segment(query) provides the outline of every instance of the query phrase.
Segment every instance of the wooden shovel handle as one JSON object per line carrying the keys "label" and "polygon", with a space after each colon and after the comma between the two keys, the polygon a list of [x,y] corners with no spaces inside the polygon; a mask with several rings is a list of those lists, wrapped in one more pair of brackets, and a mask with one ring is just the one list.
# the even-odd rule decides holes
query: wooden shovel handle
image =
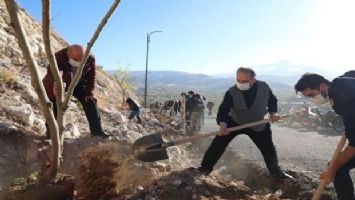
{"label": "wooden shovel handle", "polygon": [[[342,150],[346,142],[346,138],[345,133],[344,133],[341,138],[341,139],[338,144],[336,149],[332,156],[332,158],[328,167],[328,169],[333,166],[335,160],[338,156]],[[318,185],[317,189],[314,193],[312,199],[313,200],[319,200],[321,195],[324,190],[326,186],[326,184],[324,180],[321,180],[319,184]]]}
{"label": "wooden shovel handle", "polygon": [[[219,133],[219,131],[216,131],[205,134],[201,134],[191,137],[187,137],[180,139],[179,139],[175,141],[174,142],[175,145],[178,145],[189,142],[199,139],[208,137],[218,135]],[[267,119],[265,119],[255,122],[246,124],[226,129],[230,132],[231,132],[255,126],[268,123],[271,120]]]}

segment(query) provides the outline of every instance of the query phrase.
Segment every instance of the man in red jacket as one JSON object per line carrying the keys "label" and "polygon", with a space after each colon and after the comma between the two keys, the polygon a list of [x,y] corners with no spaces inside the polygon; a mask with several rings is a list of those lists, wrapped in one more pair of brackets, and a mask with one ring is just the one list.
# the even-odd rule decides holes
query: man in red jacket
{"label": "man in red jacket", "polygon": [[[85,112],[90,127],[90,131],[92,135],[104,136],[110,136],[103,131],[101,124],[100,116],[97,107],[97,101],[93,93],[95,87],[96,67],[94,55],[90,55],[87,60],[83,69],[81,77],[78,83],[73,92],[73,96],[77,98],[80,102]],[[75,44],[61,50],[55,53],[55,56],[58,66],[64,85],[66,92],[68,89],[70,84],[74,77],[84,53],[84,48],[80,45]],[[58,88],[55,86],[53,77],[49,68],[49,66],[47,72],[43,80],[43,83],[48,97],[53,103],[53,110],[56,117],[56,108],[55,97],[58,93]],[[50,139],[49,130],[47,126],[47,132],[46,137]]]}

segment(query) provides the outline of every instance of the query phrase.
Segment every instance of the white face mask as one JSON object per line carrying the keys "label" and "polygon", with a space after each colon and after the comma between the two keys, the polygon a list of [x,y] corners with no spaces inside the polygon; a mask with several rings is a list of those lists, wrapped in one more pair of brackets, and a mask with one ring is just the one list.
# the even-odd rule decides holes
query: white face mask
{"label": "white face mask", "polygon": [[80,66],[80,62],[74,60],[70,58],[69,60],[69,64],[74,67],[79,67]]}
{"label": "white face mask", "polygon": [[249,90],[250,88],[250,83],[241,83],[237,82],[236,84],[238,89],[239,89],[243,91]]}
{"label": "white face mask", "polygon": [[318,95],[312,98],[311,99],[312,103],[318,105],[322,105],[328,102],[329,100],[328,96],[327,98],[325,98],[320,94],[318,94]]}

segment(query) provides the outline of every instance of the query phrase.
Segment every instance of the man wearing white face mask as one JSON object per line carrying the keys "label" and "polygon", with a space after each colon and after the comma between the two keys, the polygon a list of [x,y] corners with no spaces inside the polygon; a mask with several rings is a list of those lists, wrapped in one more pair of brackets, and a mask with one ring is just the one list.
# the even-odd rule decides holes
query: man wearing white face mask
{"label": "man wearing white face mask", "polygon": [[254,71],[250,68],[241,67],[237,71],[236,78],[237,80],[236,85],[232,86],[226,93],[223,101],[219,108],[217,116],[217,123],[220,127],[220,134],[215,137],[203,158],[199,171],[204,174],[209,174],[224,152],[229,143],[237,136],[241,134],[245,134],[249,136],[262,153],[267,167],[271,175],[280,179],[292,179],[292,177],[281,170],[279,166],[276,150],[272,140],[272,134],[270,124],[256,126],[251,128],[247,128],[239,131],[228,133],[227,128],[262,120],[269,112],[272,123],[277,121],[281,118],[277,113],[277,99],[269,87],[267,83],[256,80]]}
{"label": "man wearing white face mask", "polygon": [[348,145],[339,155],[335,160],[333,166],[321,174],[320,180],[324,180],[328,184],[333,182],[336,190],[337,196],[339,200],[355,200],[353,183],[350,176],[349,171],[355,168],[355,77],[355,71],[349,71],[342,76],[335,79],[331,82],[320,75],[307,73],[302,76],[296,84],[295,87],[296,92],[301,92],[305,97],[316,98],[323,102],[329,100],[335,112],[343,118],[345,129],[345,134],[348,140]]}
{"label": "man wearing white face mask", "polygon": [[[89,122],[90,130],[91,134],[101,136],[107,137],[108,136],[102,129],[101,125],[100,116],[97,107],[97,101],[93,92],[95,87],[96,71],[96,67],[94,55],[90,55],[87,60],[83,69],[81,77],[78,83],[73,92],[73,96],[77,98],[82,105],[88,121]],[[75,44],[61,50],[55,53],[55,57],[65,86],[65,91],[67,91],[72,80],[79,66],[84,53],[84,48],[80,45]],[[54,79],[48,66],[47,73],[43,79],[43,83],[48,97],[53,103],[53,108],[54,114],[56,117],[56,107],[55,98],[58,93],[58,88],[54,84]],[[49,138],[50,137],[47,126],[47,133],[46,137]]]}

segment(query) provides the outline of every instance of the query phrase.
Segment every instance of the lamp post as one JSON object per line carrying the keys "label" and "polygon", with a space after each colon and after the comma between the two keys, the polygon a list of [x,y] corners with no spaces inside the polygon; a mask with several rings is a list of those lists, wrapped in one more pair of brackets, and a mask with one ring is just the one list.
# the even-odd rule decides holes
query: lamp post
{"label": "lamp post", "polygon": [[147,42],[146,59],[146,64],[145,81],[144,98],[144,105],[146,109],[147,107],[147,83],[148,67],[148,62],[149,52],[149,48],[150,38],[152,34],[161,32],[163,31],[153,31],[149,33],[147,33]]}

